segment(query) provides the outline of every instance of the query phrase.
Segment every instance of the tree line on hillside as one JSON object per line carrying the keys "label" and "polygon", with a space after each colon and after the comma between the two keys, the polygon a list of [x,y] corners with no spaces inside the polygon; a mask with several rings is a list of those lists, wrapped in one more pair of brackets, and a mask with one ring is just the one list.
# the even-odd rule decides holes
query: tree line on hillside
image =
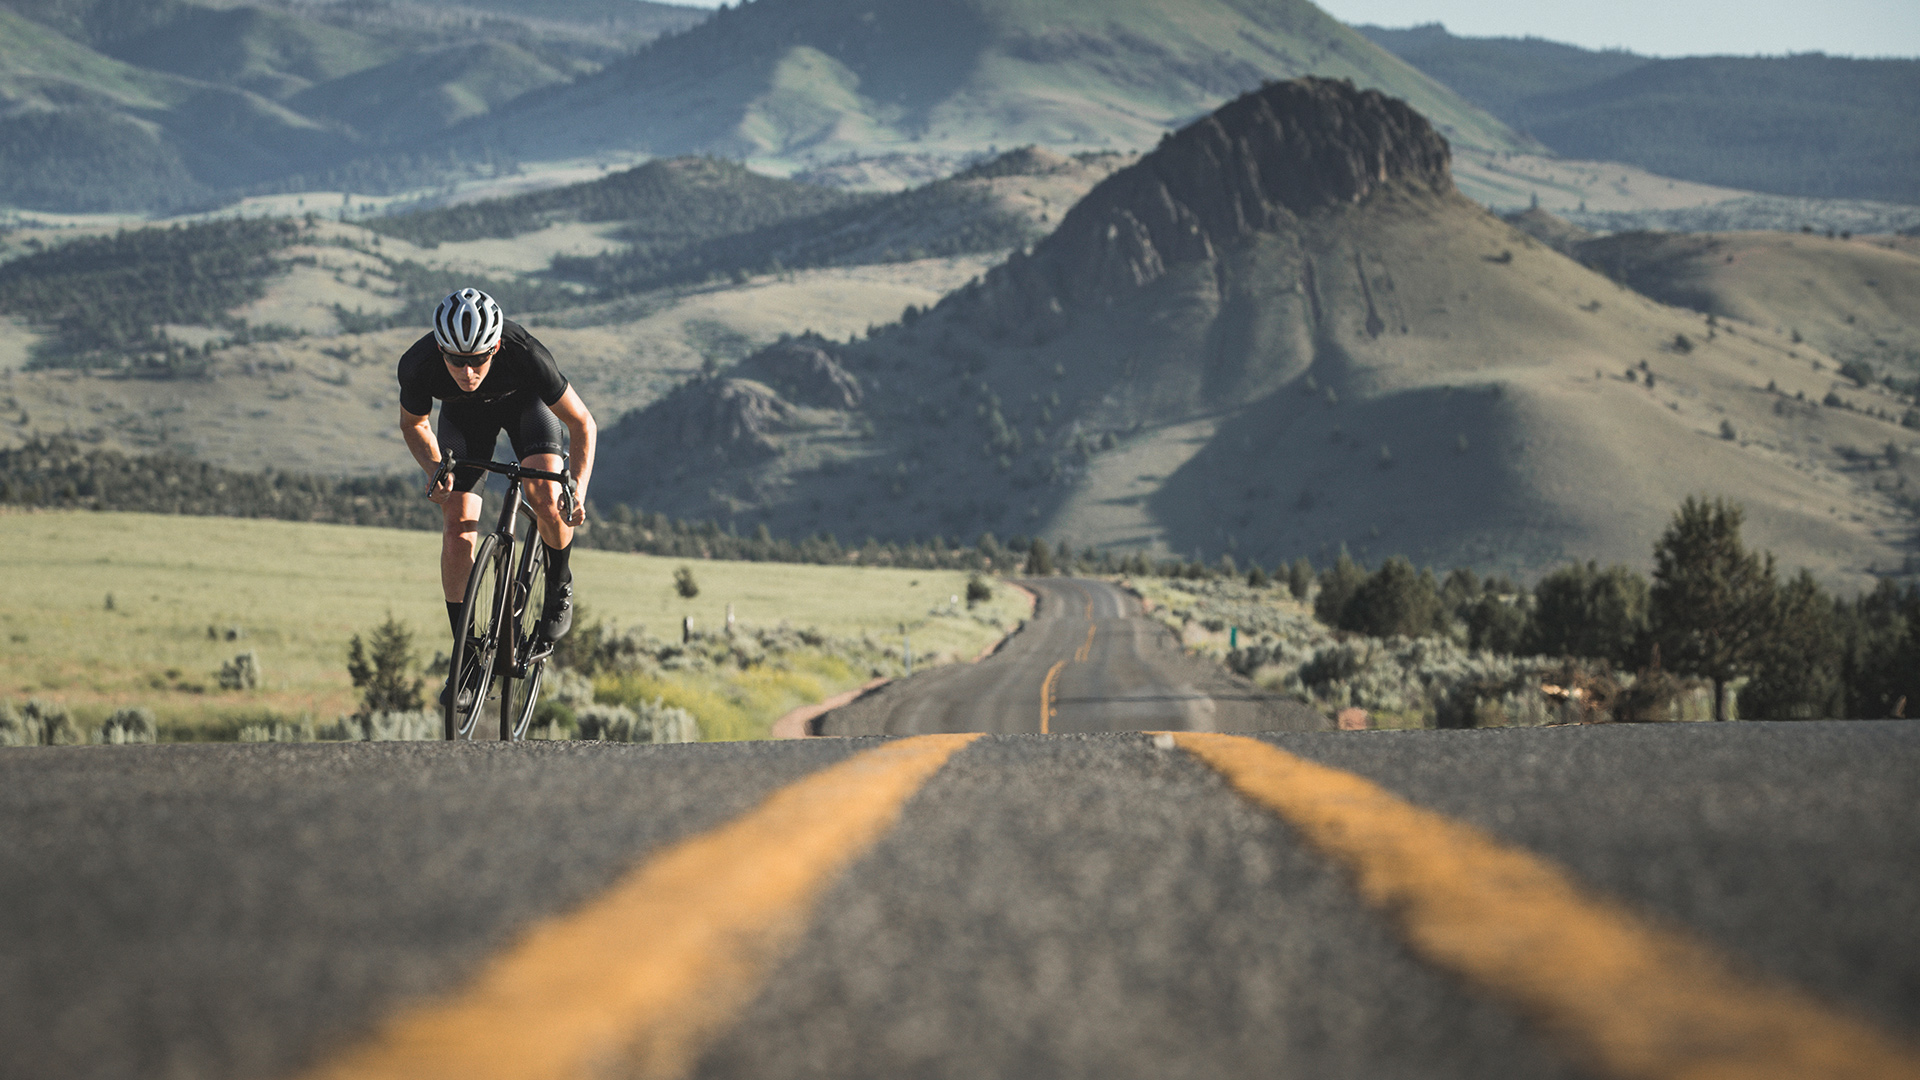
{"label": "tree line on hillside", "polygon": [[565,220],[626,223],[622,238],[643,246],[680,246],[873,199],[755,173],[738,163],[710,157],[656,161],[591,182],[366,221],[368,228],[424,246],[486,238],[511,238]]}
{"label": "tree line on hillside", "polygon": [[[131,455],[108,449],[84,449],[70,439],[55,437],[0,451],[0,504],[35,508],[221,516],[433,530],[441,528],[441,511],[422,497],[423,482],[413,477],[334,478],[272,469],[250,472],[226,469],[170,453]],[[932,542],[845,544],[828,532],[798,539],[774,538],[763,524],[746,536],[712,521],[685,521],[616,504],[607,511],[589,503],[589,527],[577,535],[583,547],[685,558],[845,565],[850,563],[930,569],[1007,570],[1018,567],[1027,539],[1005,547],[988,534],[973,545]],[[498,505],[492,494],[482,519],[492,521]],[[1101,564],[1111,570],[1115,563],[1110,556]]]}
{"label": "tree line on hillside", "polygon": [[[1738,506],[1688,499],[1656,546],[1652,578],[1626,566],[1575,562],[1546,574],[1531,590],[1460,567],[1441,578],[1396,556],[1370,572],[1344,554],[1318,574],[1305,557],[1271,573],[1257,564],[1241,569],[1229,555],[1213,563],[1093,550],[1034,536],[1001,542],[989,533],[970,544],[935,537],[931,541],[842,543],[831,534],[777,539],[761,524],[749,536],[714,521],[683,521],[625,506],[589,507],[590,527],[577,534],[582,547],[683,558],[1010,572],[1180,577],[1190,579],[1244,578],[1253,587],[1287,589],[1329,627],[1374,637],[1451,635],[1490,653],[1579,657],[1658,680],[1662,671],[1710,679],[1721,715],[1727,713],[1729,687],[1744,680],[1737,711],[1747,718],[1885,717],[1920,709],[1920,587],[1883,580],[1870,592],[1850,597],[1831,596],[1806,570],[1784,577],[1771,554],[1744,548]],[[275,470],[241,473],[170,454],[127,455],[54,437],[0,452],[0,505],[254,518],[436,530],[442,519],[414,477],[336,479]]]}
{"label": "tree line on hillside", "polygon": [[278,270],[274,257],[301,237],[303,226],[287,218],[222,221],[121,231],[109,236],[80,238],[0,264],[0,312],[18,315],[55,336],[32,360],[39,367],[119,366],[130,356],[147,356],[159,363],[183,358],[187,348],[167,339],[158,327],[167,324],[237,327],[226,313],[264,295],[266,283]]}
{"label": "tree line on hillside", "polygon": [[950,178],[891,195],[877,197],[747,229],[727,231],[693,243],[668,243],[629,227],[618,235],[632,244],[628,249],[591,256],[560,256],[553,261],[553,271],[563,278],[589,283],[608,293],[627,293],[678,284],[835,265],[852,258],[900,261],[1012,250],[1035,241],[1042,235],[1024,216],[998,208],[990,193]]}

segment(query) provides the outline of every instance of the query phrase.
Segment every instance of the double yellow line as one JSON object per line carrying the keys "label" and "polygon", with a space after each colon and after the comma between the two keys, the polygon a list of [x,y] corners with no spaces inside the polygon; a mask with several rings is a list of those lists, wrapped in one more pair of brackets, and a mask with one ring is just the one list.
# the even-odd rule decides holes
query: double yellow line
{"label": "double yellow line", "polygon": [[[1309,762],[1253,738],[1202,733],[1161,733],[1154,744],[1184,749],[1219,772],[1240,794],[1280,815],[1313,848],[1348,871],[1363,899],[1394,921],[1414,953],[1533,1018],[1601,1075],[1638,1080],[1920,1080],[1920,1057],[1913,1048],[1784,984],[1741,970],[1714,950],[1597,895],[1542,858],[1400,799],[1359,776]],[[933,735],[888,742],[779,790],[746,817],[661,851],[576,912],[546,921],[486,966],[465,990],[401,1013],[370,1039],[305,1074],[314,1080],[470,1080],[493,1077],[558,1080],[614,1073],[645,1078],[683,1078],[796,945],[824,891],[894,825],[905,802],[977,735]]]}
{"label": "double yellow line", "polygon": [[[1040,699],[1040,734],[1050,734],[1050,719],[1058,714],[1056,699],[1058,675],[1069,661],[1058,661],[1050,667],[1043,681]],[[1097,626],[1093,621],[1093,603],[1090,598],[1086,604],[1085,613],[1089,623],[1086,638],[1073,655],[1072,662],[1085,662],[1090,659]]]}

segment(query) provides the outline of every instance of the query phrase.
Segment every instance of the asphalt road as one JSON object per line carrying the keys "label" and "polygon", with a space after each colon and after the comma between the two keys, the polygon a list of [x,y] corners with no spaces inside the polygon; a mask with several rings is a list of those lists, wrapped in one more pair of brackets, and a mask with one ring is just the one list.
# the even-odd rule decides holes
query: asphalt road
{"label": "asphalt road", "polygon": [[[1039,597],[1034,616],[993,655],[975,664],[935,668],[888,685],[818,719],[815,732],[828,735],[917,734],[944,732],[1035,733],[1084,733],[1156,730],[1240,732],[1326,730],[1328,718],[1287,698],[1269,694],[1211,662],[1186,654],[1166,628],[1143,617],[1138,599],[1105,581],[1044,577],[1020,582]],[[1047,702],[1043,729],[1042,698]]]}
{"label": "asphalt road", "polygon": [[[731,849],[713,839],[757,820],[762,852],[801,847],[843,804],[822,798],[794,817],[789,793],[915,741],[857,738],[660,747],[581,743],[238,745],[0,749],[0,1078],[283,1078],[336,1061],[419,1003],[458,998],[496,965],[543,940],[529,929],[575,920],[675,853],[701,847],[725,866]],[[682,1075],[734,1077],[1101,1077],[1529,1078],[1610,1076],[1564,1027],[1417,947],[1398,915],[1284,818],[1167,737],[1121,733],[985,735],[903,790],[897,813],[773,923],[792,921],[792,936],[734,996],[702,989],[699,1002],[732,1001],[705,1029]],[[1739,978],[1788,987],[1913,1047],[1920,1039],[1920,727],[1910,722],[1662,725],[1453,732],[1278,732],[1256,740],[1356,776],[1538,858],[1612,905],[1722,955]],[[1085,646],[1086,596],[1079,615],[1040,613],[1004,697],[1007,730],[1038,729],[1041,673]],[[1155,722],[1137,682],[1110,693],[1060,675],[1058,723],[1099,724],[1098,698],[1113,701],[1115,727]],[[725,896],[620,924],[604,944],[667,942],[727,906]],[[1212,686],[1188,679],[1150,708],[1194,725],[1223,716]],[[591,948],[551,989],[597,1001],[606,982]],[[765,853],[743,862],[746,880],[793,877]],[[1111,671],[1126,672],[1129,639],[1112,626]],[[532,1076],[500,1060],[464,1076]],[[637,1075],[617,1055],[592,1075]],[[1546,985],[1588,975],[1572,968],[1539,973]],[[1148,634],[1141,665],[1162,672]]]}

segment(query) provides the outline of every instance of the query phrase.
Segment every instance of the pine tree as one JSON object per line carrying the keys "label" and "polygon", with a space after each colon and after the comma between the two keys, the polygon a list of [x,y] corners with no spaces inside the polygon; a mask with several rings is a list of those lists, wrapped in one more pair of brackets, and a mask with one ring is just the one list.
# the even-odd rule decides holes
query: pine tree
{"label": "pine tree", "polygon": [[1053,574],[1053,560],[1047,544],[1043,539],[1037,537],[1032,540],[1023,572],[1029,576],[1047,576]]}
{"label": "pine tree", "polygon": [[1714,719],[1727,719],[1726,684],[1753,671],[1761,656],[1777,603],[1773,554],[1747,552],[1740,539],[1741,507],[1716,499],[1709,503],[1689,496],[1655,547],[1655,569],[1650,596],[1651,635],[1669,671],[1706,677],[1714,683]]}
{"label": "pine tree", "polygon": [[1377,637],[1403,636],[1418,637],[1433,633],[1441,610],[1440,600],[1431,572],[1419,573],[1407,559],[1396,556],[1389,559],[1360,585],[1343,608],[1336,626]]}
{"label": "pine tree", "polygon": [[1320,575],[1320,591],[1314,602],[1314,616],[1324,624],[1333,627],[1340,626],[1343,613],[1348,603],[1367,578],[1366,572],[1350,558],[1343,545],[1335,565]]}
{"label": "pine tree", "polygon": [[1807,719],[1843,716],[1842,641],[1833,603],[1807,570],[1802,569],[1798,576],[1779,587],[1774,624],[1764,643],[1755,674],[1739,695],[1740,715],[1750,719]]}
{"label": "pine tree", "polygon": [[1305,556],[1299,556],[1287,570],[1287,582],[1289,590],[1295,600],[1305,601],[1311,586],[1313,573],[1311,564]]}
{"label": "pine tree", "polygon": [[1648,585],[1645,578],[1631,568],[1617,564],[1601,571],[1591,560],[1584,565],[1574,563],[1546,575],[1535,588],[1535,609],[1527,649],[1537,654],[1605,659],[1623,667],[1631,667],[1640,652],[1648,618]]}
{"label": "pine tree", "polygon": [[362,716],[381,713],[417,711],[423,707],[423,680],[417,677],[409,680],[408,675],[415,662],[410,628],[390,616],[373,631],[366,645],[357,633],[350,640],[348,670],[354,686],[363,690]]}

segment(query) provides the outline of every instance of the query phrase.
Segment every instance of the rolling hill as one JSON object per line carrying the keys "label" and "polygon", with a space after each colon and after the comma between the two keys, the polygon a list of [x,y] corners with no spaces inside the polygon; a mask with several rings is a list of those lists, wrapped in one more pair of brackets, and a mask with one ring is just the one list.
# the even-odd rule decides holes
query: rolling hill
{"label": "rolling hill", "polygon": [[1910,384],[1920,377],[1920,263],[1911,246],[1890,238],[1841,238],[1799,233],[1757,232],[1690,234],[1635,232],[1585,240],[1572,245],[1573,256],[1646,295],[1670,304],[1788,334],[1792,345],[1804,342],[1842,364],[1863,365],[1876,376]]}
{"label": "rolling hill", "polygon": [[[607,427],[603,496],[681,515],[844,535],[1039,533],[1084,544],[1272,561],[1339,551],[1523,573],[1572,557],[1645,563],[1648,542],[1683,496],[1706,491],[1745,503],[1753,540],[1838,582],[1901,566],[1913,543],[1912,457],[1881,453],[1914,437],[1898,423],[1910,398],[1836,377],[1834,359],[1769,327],[1704,317],[1639,296],[1488,214],[1452,189],[1446,142],[1406,103],[1331,81],[1274,83],[1189,126],[1093,190],[1047,238],[926,312],[851,344],[803,338],[781,359],[760,356]],[[858,404],[790,396],[770,372],[828,364],[860,382]],[[680,431],[701,452],[670,454],[659,431]]]}
{"label": "rolling hill", "polygon": [[792,169],[857,157],[904,154],[959,160],[987,148],[1034,143],[1057,150],[1145,149],[1177,125],[1268,79],[1311,72],[1384,88],[1415,103],[1450,140],[1486,149],[1517,150],[1529,145],[1498,122],[1301,0],[751,0],[571,85],[521,99],[472,135],[495,138],[504,153],[523,160],[566,158],[611,149],[667,154],[710,152]]}
{"label": "rolling hill", "polygon": [[1656,60],[1620,51],[1592,51],[1536,39],[1455,37],[1437,23],[1399,31],[1364,25],[1358,31],[1504,121],[1571,159],[1623,162],[1683,180],[1780,195],[1920,204],[1920,138],[1910,116],[1920,97],[1920,59],[1857,59],[1810,54],[1781,57],[1695,57]]}
{"label": "rolling hill", "polygon": [[237,193],[290,183],[430,183],[465,169],[493,167],[484,154],[424,148],[423,141],[518,94],[574,78],[667,30],[686,27],[706,16],[692,9],[622,0],[630,16],[607,0],[551,5],[496,3],[465,7],[380,0],[351,4],[296,2],[253,4],[87,0],[6,0],[0,3],[0,205],[52,211],[173,212],[232,199]]}

